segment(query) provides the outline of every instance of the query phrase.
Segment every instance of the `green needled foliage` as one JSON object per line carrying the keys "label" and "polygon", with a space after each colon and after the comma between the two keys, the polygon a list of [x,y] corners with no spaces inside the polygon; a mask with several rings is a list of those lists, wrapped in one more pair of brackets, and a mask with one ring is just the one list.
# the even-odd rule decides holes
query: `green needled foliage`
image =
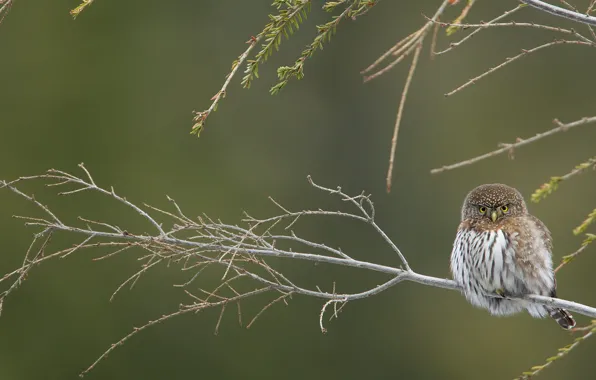
{"label": "green needled foliage", "polygon": [[557,190],[559,183],[568,179],[588,169],[592,168],[596,168],[596,157],[594,157],[578,165],[570,172],[562,176],[554,176],[550,178],[549,182],[544,184],[534,192],[531,196],[531,202],[537,203],[551,194]]}
{"label": "green needled foliage", "polygon": [[273,15],[269,15],[271,22],[267,24],[261,33],[259,33],[258,38],[264,37],[265,41],[260,50],[255,56],[254,60],[248,60],[245,75],[242,80],[242,84],[244,88],[250,88],[253,80],[258,77],[258,71],[260,63],[265,63],[272,54],[274,50],[278,51],[284,35],[287,40],[294,33],[294,29],[298,30],[300,25],[306,18],[311,9],[311,0],[275,0],[272,5],[277,8],[279,14]]}
{"label": "green needled foliage", "polygon": [[76,7],[70,11],[70,13],[76,20],[76,18],[87,6],[91,5],[94,1],[95,0],[82,0],[82,2]]}
{"label": "green needled foliage", "polygon": [[[521,376],[514,380],[522,380],[529,379],[538,374],[556,361],[567,355],[570,351],[577,347],[581,342],[591,337],[596,331],[596,320],[592,320],[590,325],[573,329],[572,332],[585,332],[582,336],[575,338],[572,343],[558,349],[557,354],[546,359],[545,364],[533,366],[529,371],[523,372]],[[559,184],[564,181],[590,168],[596,168],[596,157],[594,157],[578,165],[570,172],[562,176],[555,176],[550,178],[549,182],[545,183],[532,194],[531,201],[537,203],[557,190]],[[563,256],[560,264],[555,271],[557,271],[572,261],[590,244],[596,240],[596,234],[587,233],[585,239],[577,251],[569,255]],[[596,221],[596,209],[594,209],[582,223],[573,230],[574,235],[578,235],[586,231],[589,225]]]}
{"label": "green needled foliage", "polygon": [[[549,182],[545,183],[532,194],[531,198],[532,202],[538,203],[557,190],[560,183],[567,180],[572,177],[581,173],[588,169],[596,168],[596,157],[593,157],[578,165],[570,172],[562,176],[554,176],[550,178]],[[596,209],[594,209],[580,225],[573,230],[573,235],[578,235],[584,233],[589,226],[596,221]],[[582,247],[584,247],[596,240],[596,235],[592,234],[586,234],[586,239],[582,242]],[[574,259],[580,251],[563,257],[562,260],[562,265],[565,265]]]}
{"label": "green needled foliage", "polygon": [[[338,24],[345,18],[349,18],[353,19],[367,12],[370,8],[376,4],[378,0],[353,0],[340,15],[332,17],[332,20],[322,25],[317,25],[318,34],[313,41],[302,53],[292,66],[283,66],[278,68],[277,71],[279,82],[270,89],[270,93],[274,95],[284,88],[292,77],[301,80],[304,76],[304,63],[306,59],[311,58],[318,49],[322,50],[325,42],[329,42],[331,38],[336,32]],[[328,2],[323,5],[323,9],[328,12],[334,11],[338,6],[349,2],[345,0],[344,1]]]}
{"label": "green needled foliage", "polygon": [[563,347],[558,349],[557,354],[546,359],[545,363],[541,365],[534,366],[528,371],[523,372],[521,376],[513,380],[524,380],[529,379],[538,374],[543,370],[549,366],[555,361],[560,359],[568,354],[572,350],[577,347],[580,343],[593,335],[596,331],[596,320],[592,320],[590,325],[574,329],[576,331],[583,331],[587,333],[577,338],[575,338],[574,342]]}
{"label": "green needled foliage", "polygon": [[[266,62],[273,52],[279,50],[283,37],[289,39],[306,19],[308,14],[311,10],[312,0],[274,0],[272,5],[278,12],[269,15],[270,21],[257,36],[253,37],[247,42],[250,47],[233,62],[231,71],[221,89],[212,99],[213,103],[206,111],[195,112],[194,123],[190,133],[199,136],[204,127],[207,117],[216,110],[220,101],[225,97],[227,88],[231,80],[241,66],[246,62],[246,66],[241,83],[244,88],[249,88],[254,80],[258,78],[260,65]],[[337,26],[342,19],[349,18],[353,19],[365,13],[380,0],[343,0],[323,2],[322,9],[327,12],[334,12],[338,7],[345,6],[340,15],[332,16],[332,20],[322,25],[317,25],[318,34],[312,42],[302,53],[292,66],[280,66],[277,71],[279,82],[270,89],[270,94],[276,94],[293,78],[302,79],[304,75],[304,63],[306,59],[312,57],[318,48],[322,50],[325,42],[329,42],[331,38],[336,32]],[[259,50],[252,59],[248,59],[252,49],[262,40]]]}
{"label": "green needled foliage", "polygon": [[596,221],[596,209],[594,209],[582,223],[572,231],[576,235],[578,235],[582,233],[586,230],[588,226]]}
{"label": "green needled foliage", "polygon": [[[474,5],[475,0],[468,0],[467,4],[463,9],[461,13],[452,23],[453,24],[460,24],[463,22],[472,6]],[[451,25],[447,28],[446,32],[446,36],[450,36],[460,30],[461,26],[453,25]]]}

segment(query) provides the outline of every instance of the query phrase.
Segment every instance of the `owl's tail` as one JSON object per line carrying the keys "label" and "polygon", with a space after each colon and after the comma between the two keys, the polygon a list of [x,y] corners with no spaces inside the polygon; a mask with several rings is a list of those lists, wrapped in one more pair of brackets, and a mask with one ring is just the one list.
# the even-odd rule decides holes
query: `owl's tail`
{"label": "owl's tail", "polygon": [[570,329],[575,327],[576,323],[571,314],[564,309],[560,308],[553,308],[548,310],[551,317],[564,329]]}

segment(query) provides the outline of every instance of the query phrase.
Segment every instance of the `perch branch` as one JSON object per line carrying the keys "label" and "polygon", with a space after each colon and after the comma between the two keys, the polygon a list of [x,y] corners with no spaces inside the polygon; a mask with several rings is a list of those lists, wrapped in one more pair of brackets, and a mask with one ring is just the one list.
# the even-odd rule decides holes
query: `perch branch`
{"label": "perch branch", "polygon": [[[348,196],[340,188],[332,189],[316,184],[309,178],[309,182],[314,188],[338,197],[356,211],[305,210],[294,212],[274,201],[282,212],[277,216],[261,219],[245,215],[246,227],[228,224],[214,220],[205,215],[194,220],[186,217],[173,199],[174,211],[170,212],[147,205],[152,211],[157,211],[174,221],[169,229],[140,207],[120,196],[112,189],[108,190],[96,185],[88,171],[80,164],[87,178],[80,178],[65,172],[52,169],[41,175],[20,178],[12,182],[0,181],[0,188],[6,188],[34,204],[48,218],[24,217],[25,225],[41,228],[41,232],[36,234],[21,267],[0,278],[0,284],[9,283],[8,290],[0,294],[0,304],[25,278],[30,269],[52,258],[71,256],[75,253],[95,247],[107,247],[114,250],[108,254],[102,254],[101,259],[125,252],[130,253],[129,246],[145,252],[139,259],[144,262],[139,270],[127,279],[116,290],[115,294],[126,285],[132,285],[159,263],[182,264],[182,271],[191,271],[192,278],[181,286],[193,303],[181,306],[178,310],[138,327],[108,349],[83,374],[90,370],[109,353],[140,331],[148,327],[179,315],[214,307],[221,308],[216,327],[216,333],[228,303],[237,303],[238,317],[241,321],[239,301],[257,294],[277,293],[274,299],[265,305],[250,322],[249,327],[266,310],[281,302],[287,303],[293,294],[313,297],[325,300],[319,316],[320,326],[324,332],[323,320],[326,309],[333,304],[334,315],[348,302],[370,297],[386,290],[403,281],[408,281],[439,288],[460,290],[453,280],[424,275],[413,271],[402,253],[376,223],[374,205],[369,195]],[[43,180],[49,186],[75,186],[59,193],[69,197],[87,190],[105,195],[123,203],[157,229],[154,234],[134,233],[105,222],[87,223],[85,218],[79,218],[86,226],[64,224],[49,208],[15,187],[20,181]],[[397,254],[403,268],[382,265],[355,259],[343,252],[298,236],[290,227],[295,225],[298,218],[323,217],[350,218],[372,226],[393,252]],[[268,257],[286,258],[347,267],[382,273],[389,276],[374,287],[353,293],[336,292],[336,283],[330,292],[317,287],[311,290],[295,284],[283,274],[265,262]],[[218,267],[227,274],[213,291],[199,290],[207,295],[203,298],[190,292],[189,288],[206,267]],[[596,318],[596,308],[571,301],[535,295],[522,298],[529,302],[563,308],[576,313]],[[53,253],[47,253],[51,245],[50,237],[58,232],[82,237],[82,242]],[[308,249],[317,249],[325,254],[317,254],[284,248],[284,242],[290,242]],[[261,288],[245,287],[239,280],[258,282]]]}

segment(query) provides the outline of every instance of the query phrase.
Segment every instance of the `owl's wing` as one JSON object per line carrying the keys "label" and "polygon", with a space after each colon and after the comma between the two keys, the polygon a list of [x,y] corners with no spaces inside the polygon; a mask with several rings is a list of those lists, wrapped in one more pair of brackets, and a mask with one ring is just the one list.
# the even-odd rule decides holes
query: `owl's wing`
{"label": "owl's wing", "polygon": [[553,250],[553,247],[551,234],[549,230],[541,220],[536,217],[532,215],[529,215],[530,219],[534,222],[542,234],[542,238],[544,242],[545,246],[550,253],[552,254]]}
{"label": "owl's wing", "polygon": [[530,261],[533,264],[525,268],[525,280],[529,289],[533,293],[556,297],[556,281],[553,270],[552,261],[552,255],[553,247],[551,233],[542,221],[533,215],[527,215],[529,222],[534,225],[529,227],[539,234],[541,243],[537,243],[535,239],[531,244],[532,248],[531,250],[532,254]]}
{"label": "owl's wing", "polygon": [[[542,232],[542,236],[545,243],[546,248],[550,253],[552,258],[553,247],[551,233],[542,221],[536,217],[530,215],[532,219],[540,229]],[[556,291],[557,285],[556,278],[557,277],[553,276],[553,287],[549,295],[549,296],[553,297],[557,297]]]}
{"label": "owl's wing", "polygon": [[529,214],[526,214],[518,217],[507,219],[503,224],[503,228],[511,239],[514,244],[512,246],[514,275],[519,282],[524,285],[525,293],[548,295],[555,290],[554,275],[552,265],[552,241],[550,232],[544,224],[537,218]]}

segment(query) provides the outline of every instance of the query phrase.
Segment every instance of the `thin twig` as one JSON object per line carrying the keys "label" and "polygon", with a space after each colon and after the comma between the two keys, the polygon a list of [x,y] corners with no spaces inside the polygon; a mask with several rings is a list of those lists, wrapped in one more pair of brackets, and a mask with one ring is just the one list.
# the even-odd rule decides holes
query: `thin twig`
{"label": "thin twig", "polygon": [[81,378],[94,368],[114,350],[138,333],[152,326],[181,315],[191,312],[196,312],[209,307],[221,306],[230,302],[236,302],[241,299],[250,297],[269,291],[271,288],[265,287],[249,292],[243,294],[239,296],[209,304],[202,304],[187,308],[180,309],[176,312],[165,315],[155,320],[150,321],[140,327],[136,327],[127,335],[117,342],[113,344],[86,369],[80,373]]}
{"label": "thin twig", "polygon": [[474,36],[474,35],[490,25],[507,17],[508,16],[526,6],[520,3],[517,7],[505,12],[501,15],[486,23],[484,26],[480,27],[469,34],[467,36],[456,42],[451,43],[449,48],[442,51],[436,52],[434,53],[437,55],[443,54],[462,44],[467,40]]}
{"label": "thin twig", "polygon": [[379,57],[375,62],[361,72],[363,74],[369,73],[390,55],[398,57],[382,69],[378,70],[374,73],[364,77],[364,82],[367,82],[380,76],[387,72],[419,47],[419,44],[422,44],[428,33],[431,29],[435,21],[441,16],[445,9],[450,4],[450,0],[444,0],[435,13],[432,18],[428,21],[417,31],[400,41],[386,52]]}
{"label": "thin twig", "polygon": [[287,293],[283,294],[266,305],[256,314],[246,327],[248,330],[256,321],[265,311],[276,303],[280,301],[284,300],[289,297],[291,297],[292,293],[290,292],[291,293]]}
{"label": "thin twig", "polygon": [[430,53],[430,59],[432,60],[436,57],[435,50],[437,42],[438,33],[440,25],[439,20],[440,22],[440,18],[437,18],[435,26],[433,30],[430,47],[429,51]]}
{"label": "thin twig", "polygon": [[[593,41],[574,30],[533,23],[523,22],[488,23],[474,24],[455,24],[435,21],[438,25],[449,26],[454,26],[470,28],[479,28],[474,30],[477,31],[487,28],[502,27],[526,27],[551,31],[572,35],[581,39],[585,42],[596,46],[596,42]],[[450,48],[436,53],[438,55],[448,51],[465,41],[471,34],[457,43],[451,44]]]}
{"label": "thin twig", "polygon": [[522,57],[530,54],[545,48],[557,45],[568,44],[580,45],[589,46],[594,46],[593,42],[589,42],[573,40],[556,40],[551,42],[543,44],[528,50],[522,49],[521,53],[513,57],[509,57],[502,63],[469,80],[462,85],[451,91],[445,94],[446,98],[462,90],[475,83],[479,80],[515,61]]}
{"label": "thin twig", "polygon": [[404,87],[400,101],[392,138],[391,143],[391,147],[389,161],[389,165],[386,180],[386,187],[387,193],[391,191],[393,173],[393,169],[396,150],[397,139],[406,99],[408,91],[418,63],[418,59],[422,48],[422,42],[420,42],[416,48]]}
{"label": "thin twig", "polygon": [[563,267],[567,264],[573,260],[582,252],[586,249],[588,245],[587,244],[583,244],[580,248],[573,253],[569,255],[564,256],[560,264],[558,265],[554,271],[556,273]]}
{"label": "thin twig", "polygon": [[407,43],[409,43],[417,38],[420,34],[420,30],[412,33],[406,37],[399,41],[392,47],[384,53],[376,60],[370,65],[359,73],[365,74],[371,71],[390,55],[394,54],[399,49]]}
{"label": "thin twig", "polygon": [[264,34],[260,34],[256,37],[251,37],[247,42],[249,45],[247,49],[243,52],[233,64],[232,70],[227,76],[221,88],[212,98],[213,102],[207,110],[199,112],[194,111],[195,115],[193,121],[195,122],[192,128],[192,132],[195,133],[200,134],[201,131],[207,118],[217,107],[220,101],[225,97],[228,85],[246,60],[253,49],[259,42],[262,38]]}

